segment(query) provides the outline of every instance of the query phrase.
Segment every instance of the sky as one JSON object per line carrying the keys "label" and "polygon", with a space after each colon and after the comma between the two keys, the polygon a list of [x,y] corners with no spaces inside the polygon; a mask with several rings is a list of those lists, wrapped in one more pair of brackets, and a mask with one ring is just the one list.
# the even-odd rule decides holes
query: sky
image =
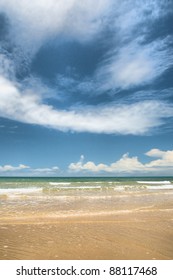
{"label": "sky", "polygon": [[23,0],[0,0],[0,176],[169,176],[173,175],[173,50],[173,0],[97,0],[94,5],[92,0],[81,1],[77,0],[37,0],[33,1]]}

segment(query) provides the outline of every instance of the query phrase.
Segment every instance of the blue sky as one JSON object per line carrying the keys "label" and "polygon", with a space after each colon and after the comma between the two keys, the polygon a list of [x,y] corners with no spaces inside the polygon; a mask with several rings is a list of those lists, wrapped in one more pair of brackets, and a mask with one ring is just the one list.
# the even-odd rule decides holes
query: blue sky
{"label": "blue sky", "polygon": [[0,176],[144,176],[173,175],[173,129],[172,125],[173,117],[173,51],[173,2],[166,0],[147,0],[143,1],[127,0],[98,0],[94,7],[92,0],[81,1],[77,0],[37,0],[33,1],[23,0],[1,0],[0,5]]}

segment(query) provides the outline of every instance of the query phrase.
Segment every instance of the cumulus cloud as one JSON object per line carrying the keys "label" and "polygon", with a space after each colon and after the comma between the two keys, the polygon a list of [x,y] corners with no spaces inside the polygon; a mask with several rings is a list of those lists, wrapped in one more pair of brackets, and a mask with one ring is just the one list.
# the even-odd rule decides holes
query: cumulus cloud
{"label": "cumulus cloud", "polygon": [[117,175],[118,174],[155,174],[160,175],[169,174],[171,173],[168,173],[173,171],[173,150],[163,151],[162,151],[158,149],[153,149],[149,151],[145,154],[151,157],[159,157],[159,159],[150,161],[151,162],[145,163],[145,164],[139,161],[138,157],[130,157],[128,153],[124,154],[118,161],[114,162],[109,165],[103,163],[97,164],[91,161],[89,161],[85,163],[84,161],[84,157],[80,158],[80,160],[76,163],[71,163],[69,166],[69,171],[72,172],[81,172],[98,173],[102,173],[104,172]]}
{"label": "cumulus cloud", "polygon": [[146,153],[147,156],[152,157],[157,157],[155,158],[159,157],[157,158],[162,157],[165,155],[165,151],[162,151],[158,149],[152,149]]}
{"label": "cumulus cloud", "polygon": [[154,157],[159,158],[159,159],[151,161],[151,162],[147,164],[147,167],[158,168],[173,168],[173,150],[164,151],[157,149],[153,149],[148,152],[145,154],[151,157]]}
{"label": "cumulus cloud", "polygon": [[22,92],[19,85],[12,82],[0,76],[0,115],[3,117],[31,124],[36,124],[64,131],[89,132],[99,133],[132,134],[137,135],[146,133],[155,127],[163,124],[164,118],[168,118],[173,116],[173,108],[168,104],[164,104],[158,101],[149,101],[139,102],[129,105],[113,105],[105,107],[101,106],[84,108],[77,108],[77,110],[58,110],[49,105],[45,105],[40,97],[36,95],[30,90]]}
{"label": "cumulus cloud", "polygon": [[95,173],[99,172],[118,173],[124,172],[127,173],[132,173],[135,171],[139,171],[143,168],[143,164],[139,162],[137,157],[134,157],[130,158],[128,154],[124,154],[121,159],[109,165],[107,165],[103,163],[101,163],[97,165],[94,162],[90,161],[84,163],[84,159],[81,160],[81,159],[76,163],[71,163],[69,166],[69,170],[75,172],[87,171]]}
{"label": "cumulus cloud", "polygon": [[71,163],[69,166],[69,170],[76,172],[80,171],[84,171],[86,170],[94,172],[99,172],[100,170],[104,170],[108,167],[107,166],[101,163],[98,165],[97,165],[93,162],[89,161],[85,163],[84,162],[84,157],[85,156],[81,155],[80,160],[76,163]]}

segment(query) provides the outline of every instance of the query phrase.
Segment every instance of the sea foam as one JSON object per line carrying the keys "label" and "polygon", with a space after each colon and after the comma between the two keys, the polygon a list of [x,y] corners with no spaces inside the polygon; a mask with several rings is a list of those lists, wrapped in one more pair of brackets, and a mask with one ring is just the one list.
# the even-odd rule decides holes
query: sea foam
{"label": "sea foam", "polygon": [[57,186],[62,185],[69,185],[72,183],[68,182],[49,182],[49,185]]}
{"label": "sea foam", "polygon": [[170,185],[159,185],[155,186],[153,185],[149,186],[151,185],[147,186],[147,189],[153,190],[157,190],[161,189],[159,190],[166,189],[173,189],[173,185],[169,184]]}
{"label": "sea foam", "polygon": [[164,185],[171,184],[171,182],[169,181],[137,181],[137,183],[142,184],[151,184],[158,185],[156,184]]}
{"label": "sea foam", "polygon": [[38,192],[42,191],[42,188],[3,188],[5,189],[0,189],[0,194],[25,194]]}

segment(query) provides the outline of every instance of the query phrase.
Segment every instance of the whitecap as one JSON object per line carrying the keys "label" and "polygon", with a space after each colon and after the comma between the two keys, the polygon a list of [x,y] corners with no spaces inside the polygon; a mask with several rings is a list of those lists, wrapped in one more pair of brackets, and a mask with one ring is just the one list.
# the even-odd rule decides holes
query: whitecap
{"label": "whitecap", "polygon": [[169,184],[171,185],[161,185],[153,186],[154,185],[149,186],[151,185],[147,186],[147,189],[153,190],[157,190],[161,189],[159,190],[168,189],[173,189],[173,185]]}
{"label": "whitecap", "polygon": [[0,189],[0,194],[25,194],[38,192],[42,191],[42,188],[5,188],[7,189],[3,188],[5,189]]}
{"label": "whitecap", "polygon": [[137,181],[137,183],[144,184],[154,184],[155,185],[160,184],[164,185],[171,184],[171,182],[169,181]]}
{"label": "whitecap", "polygon": [[82,186],[72,186],[68,188],[59,187],[59,189],[99,189],[102,187],[100,186],[86,186],[88,185],[84,186],[80,185]]}
{"label": "whitecap", "polygon": [[69,185],[72,183],[68,182],[49,182],[49,185],[57,186],[62,185]]}

